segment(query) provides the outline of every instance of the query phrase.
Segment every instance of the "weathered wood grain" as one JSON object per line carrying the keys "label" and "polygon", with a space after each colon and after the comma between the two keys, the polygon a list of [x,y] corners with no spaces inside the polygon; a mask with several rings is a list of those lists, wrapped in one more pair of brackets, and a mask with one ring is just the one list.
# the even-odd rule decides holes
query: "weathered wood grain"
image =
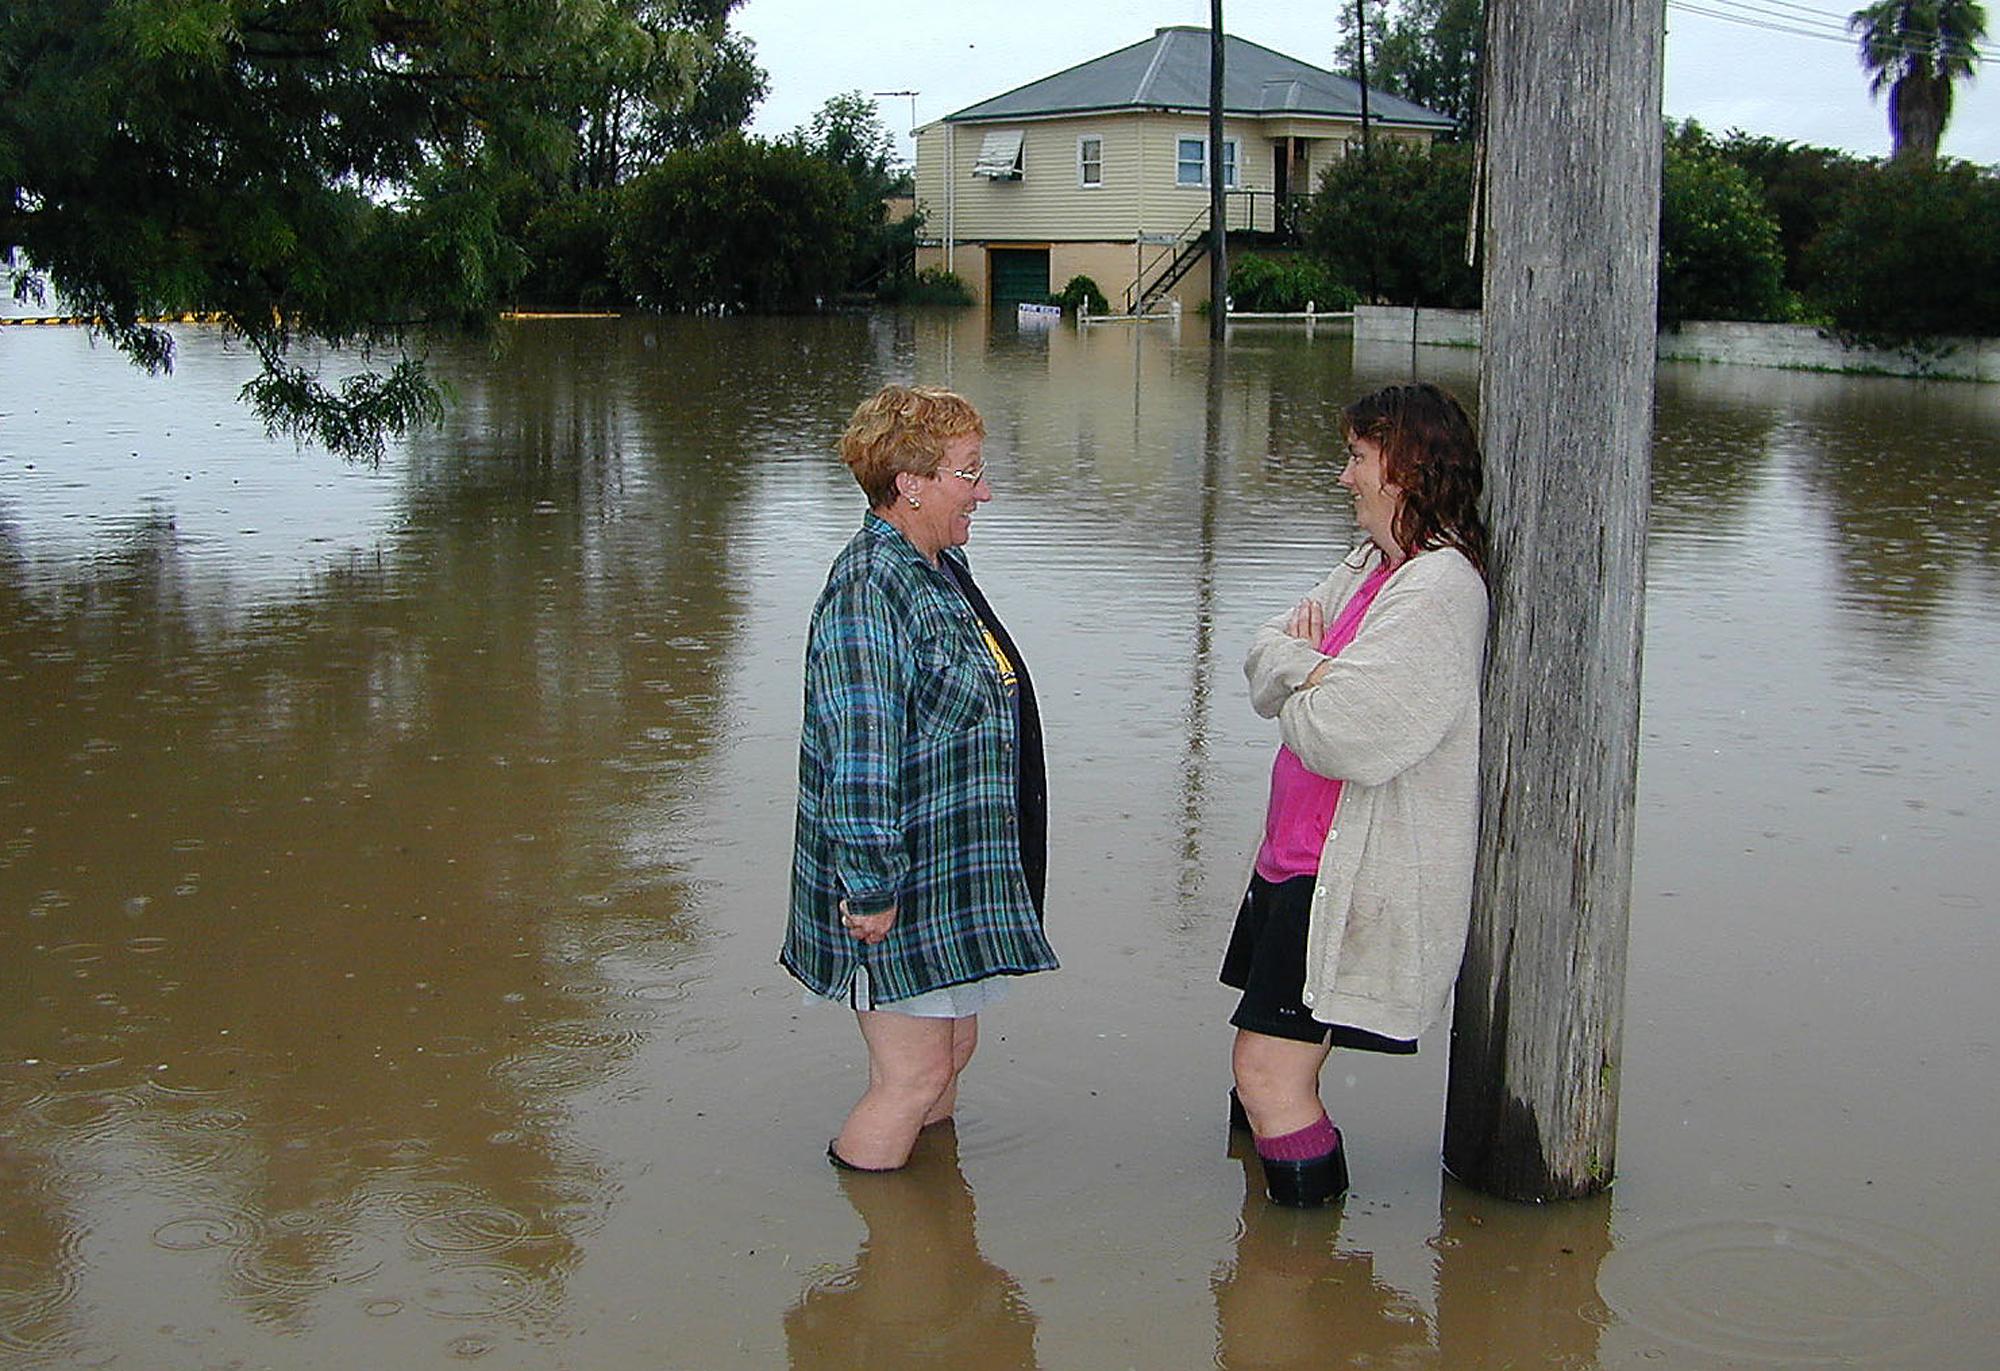
{"label": "weathered wood grain", "polygon": [[1643,583],[1652,418],[1661,125],[1661,12],[1656,0],[1488,0],[1485,91],[1484,338],[1481,403],[1491,535],[1493,615],[1484,692],[1483,808],[1473,927],[1457,992],[1445,1137],[1445,1164],[1462,1180],[1506,1199],[1543,1200],[1587,1195],[1610,1185],[1614,1166],[1638,733]]}

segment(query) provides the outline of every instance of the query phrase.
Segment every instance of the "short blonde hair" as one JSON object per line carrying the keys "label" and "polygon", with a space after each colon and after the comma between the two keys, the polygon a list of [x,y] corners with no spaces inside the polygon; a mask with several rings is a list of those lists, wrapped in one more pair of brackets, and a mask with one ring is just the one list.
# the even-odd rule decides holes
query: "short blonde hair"
{"label": "short blonde hair", "polygon": [[857,407],[839,443],[839,453],[875,510],[886,508],[896,500],[896,475],[905,472],[924,477],[935,476],[945,442],[969,434],[984,437],[984,422],[969,400],[943,387],[887,385]]}

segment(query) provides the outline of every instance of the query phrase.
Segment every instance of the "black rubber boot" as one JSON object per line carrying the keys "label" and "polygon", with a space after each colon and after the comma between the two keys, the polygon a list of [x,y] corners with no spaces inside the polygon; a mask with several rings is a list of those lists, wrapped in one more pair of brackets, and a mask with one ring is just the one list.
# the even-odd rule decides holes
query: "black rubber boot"
{"label": "black rubber boot", "polygon": [[829,1141],[826,1151],[827,1158],[835,1167],[841,1170],[863,1174],[885,1174],[901,1170],[901,1167],[888,1167],[878,1168],[862,1167],[848,1161],[838,1153],[835,1144],[836,1140]]}
{"label": "black rubber boot", "polygon": [[1267,1195],[1274,1204],[1286,1207],[1305,1208],[1321,1206],[1331,1202],[1345,1193],[1349,1184],[1343,1138],[1331,1152],[1321,1157],[1295,1161],[1260,1158],[1264,1169]]}

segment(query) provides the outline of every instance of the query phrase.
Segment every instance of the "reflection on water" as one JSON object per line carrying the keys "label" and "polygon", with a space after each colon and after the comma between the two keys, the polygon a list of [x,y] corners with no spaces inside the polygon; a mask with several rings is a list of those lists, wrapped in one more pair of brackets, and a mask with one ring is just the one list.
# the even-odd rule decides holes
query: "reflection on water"
{"label": "reflection on water", "polygon": [[[474,373],[457,381],[481,437],[510,455],[481,461],[457,431],[410,455],[413,490],[393,536],[298,566],[287,592],[242,599],[230,550],[188,538],[170,511],[102,524],[74,558],[30,558],[48,529],[9,536],[0,645],[10,716],[0,760],[8,1061],[0,1090],[17,1182],[1,1198],[10,1259],[51,1275],[10,1329],[24,1352],[80,1352],[103,1334],[96,1274],[199,1270],[256,1325],[305,1334],[360,1291],[373,1321],[406,1310],[473,1326],[547,1327],[587,1237],[615,1198],[601,1162],[562,1125],[573,1101],[611,1088],[700,953],[679,880],[672,817],[699,780],[720,701],[718,677],[736,608],[725,552],[742,472],[651,467],[623,456],[601,396],[563,417],[593,457],[549,436],[550,418]],[[559,390],[587,361],[521,356]]]}
{"label": "reflection on water", "polygon": [[1342,1207],[1313,1211],[1281,1210],[1264,1200],[1261,1168],[1248,1144],[1238,1139],[1231,1153],[1243,1167],[1244,1201],[1232,1258],[1213,1279],[1218,1339],[1217,1365],[1227,1371],[1301,1371],[1333,1365],[1453,1368],[1462,1371],[1533,1364],[1569,1368],[1597,1366],[1601,1330],[1612,1316],[1595,1294],[1600,1266],[1611,1246],[1609,1197],[1541,1208],[1490,1200],[1447,1180],[1442,1183],[1435,1228],[1426,1241],[1434,1260],[1422,1289],[1400,1290],[1377,1270],[1375,1254],[1342,1237]]}
{"label": "reflection on water", "polygon": [[[1610,1199],[1538,1212],[1492,1204],[1438,1179],[1443,1036],[1408,1061],[1334,1061],[1328,1101],[1356,1151],[1355,1189],[1337,1213],[1272,1211],[1203,1131],[1227,1082],[1227,996],[1213,982],[1276,738],[1242,701],[1236,667],[1254,624],[1297,598],[1355,535],[1338,476],[1338,408],[1360,390],[1417,373],[1475,396],[1477,353],[1364,347],[1329,331],[1239,330],[1223,354],[1162,327],[1017,332],[980,313],[791,320],[543,322],[437,359],[459,400],[449,425],[362,469],[268,441],[233,404],[247,362],[192,330],[172,382],[151,382],[63,330],[0,331],[0,1361],[30,1365],[837,1365],[951,1358],[969,1366],[1279,1365],[1334,1346],[1391,1365],[1981,1365],[1998,1207],[1987,1173],[2000,1115],[1992,814],[2000,765],[2000,399],[1991,388],[1678,366],[1661,369],[1620,1183]],[[957,385],[983,408],[995,491],[969,551],[1048,695],[1052,810],[1051,933],[1066,963],[993,1014],[958,1117],[907,1176],[836,1178],[820,1154],[861,1069],[851,1023],[800,1004],[771,961],[785,897],[803,624],[828,563],[861,514],[831,446],[855,400],[889,377]]]}
{"label": "reflection on water", "polygon": [[1482,1370],[1534,1363],[1561,1368],[1588,1368],[1599,1364],[1600,1335],[1612,1317],[1596,1293],[1600,1270],[1612,1245],[1610,1196],[1544,1207],[1511,1205],[1485,1198],[1448,1179],[1443,1183],[1438,1230],[1430,1242],[1435,1252],[1438,1343],[1444,1366]]}
{"label": "reflection on water", "polygon": [[1343,1248],[1339,1241],[1339,1208],[1304,1211],[1277,1208],[1265,1199],[1261,1167],[1252,1148],[1239,1141],[1234,1151],[1242,1167],[1244,1200],[1233,1258],[1213,1280],[1218,1339],[1217,1365],[1227,1371],[1306,1371],[1334,1364],[1406,1366],[1427,1363],[1435,1342],[1422,1304],[1378,1278],[1370,1252]]}
{"label": "reflection on water", "polygon": [[1662,374],[1662,428],[1655,452],[1655,521],[1665,520],[1677,535],[1697,538],[1739,534],[1764,512],[1754,497],[1761,487],[1777,487],[1795,515],[1811,519],[1828,545],[1840,584],[1836,600],[1867,631],[1883,636],[1885,646],[1920,650],[1928,624],[1972,578],[1989,582],[2000,569],[2000,521],[1994,517],[1993,473],[1996,408],[1992,387],[1851,377],[1835,385],[1743,369],[1669,368]]}
{"label": "reflection on water", "polygon": [[1024,1371],[1035,1366],[1035,1318],[1015,1280],[983,1257],[976,1237],[974,1196],[960,1169],[955,1128],[948,1122],[925,1131],[905,1171],[884,1176],[840,1172],[838,1186],[867,1228],[852,1264],[813,1280],[783,1317],[791,1371],[857,1368],[962,1368],[966,1371]]}

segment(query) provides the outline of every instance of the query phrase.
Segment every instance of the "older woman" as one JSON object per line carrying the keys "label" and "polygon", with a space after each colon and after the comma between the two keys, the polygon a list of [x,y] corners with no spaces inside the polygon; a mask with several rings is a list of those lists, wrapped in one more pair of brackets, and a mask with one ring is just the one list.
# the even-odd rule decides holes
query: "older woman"
{"label": "older woman", "polygon": [[1057,967],[1042,927],[1046,845],[1045,777],[1037,708],[1021,655],[972,579],[963,551],[976,509],[992,498],[982,459],[983,422],[969,401],[942,388],[889,385],[857,407],[839,449],[870,504],[862,526],[835,560],[808,629],[792,898],[780,962],[816,997],[853,1008],[869,1058],[868,1085],[827,1152],[834,1164],[856,1170],[892,1171],[906,1162],[921,1127],[951,1116],[959,1078],[977,1044],[977,1014],[997,1000],[1008,977]]}
{"label": "older woman", "polygon": [[1434,384],[1388,386],[1348,406],[1341,417],[1348,461],[1339,481],[1353,498],[1356,522],[1366,537],[1305,600],[1261,626],[1246,662],[1253,706],[1278,722],[1282,744],[1273,767],[1263,838],[1220,977],[1243,994],[1234,1016],[1235,1119],[1252,1128],[1271,1200],[1296,1207],[1325,1203],[1345,1191],[1348,1177],[1342,1138],[1319,1100],[1318,1074],[1332,1047],[1407,1054],[1443,1010],[1460,963],[1468,924],[1478,805],[1479,686],[1487,616],[1485,533],[1477,508],[1483,473],[1476,435],[1460,403]]}

